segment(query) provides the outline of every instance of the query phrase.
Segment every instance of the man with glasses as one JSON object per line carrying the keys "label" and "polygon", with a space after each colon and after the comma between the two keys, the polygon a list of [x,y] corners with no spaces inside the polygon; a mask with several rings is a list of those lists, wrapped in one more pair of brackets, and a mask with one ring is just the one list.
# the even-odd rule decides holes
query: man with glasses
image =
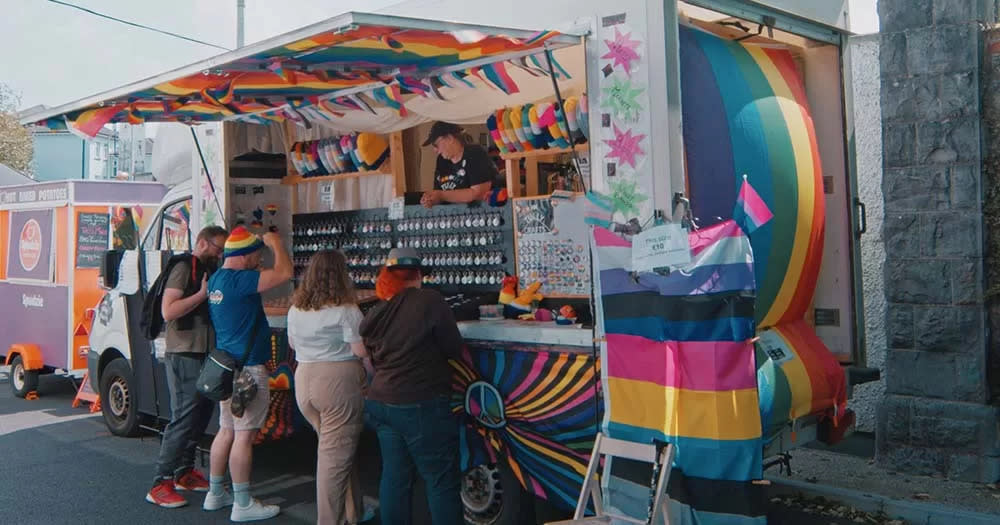
{"label": "man with glasses", "polygon": [[228,231],[218,226],[209,226],[200,231],[190,258],[182,258],[168,268],[168,275],[161,302],[162,317],[166,323],[166,345],[165,366],[170,397],[171,419],[163,433],[154,484],[145,499],[149,502],[167,508],[177,508],[187,504],[187,500],[177,493],[177,489],[201,492],[208,492],[209,482],[194,466],[196,448],[210,421],[215,404],[198,393],[196,384],[204,359],[215,345],[215,334],[211,323],[207,300],[207,279],[216,269],[223,253]]}
{"label": "man with glasses", "polygon": [[438,156],[435,171],[434,190],[425,192],[421,199],[421,204],[428,208],[441,203],[469,203],[482,200],[491,192],[493,182],[498,176],[498,171],[484,148],[474,144],[467,144],[464,138],[462,128],[455,124],[440,121],[434,123],[424,146],[433,146]]}

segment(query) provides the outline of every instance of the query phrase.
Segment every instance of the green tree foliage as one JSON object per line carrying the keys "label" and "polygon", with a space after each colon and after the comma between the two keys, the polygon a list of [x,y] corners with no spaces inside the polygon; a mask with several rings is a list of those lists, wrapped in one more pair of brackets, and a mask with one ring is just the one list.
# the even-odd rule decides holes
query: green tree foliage
{"label": "green tree foliage", "polygon": [[14,91],[4,84],[0,82],[0,163],[25,174],[30,174],[33,154],[33,141],[31,133],[19,123],[16,113],[17,108],[20,103],[20,99]]}

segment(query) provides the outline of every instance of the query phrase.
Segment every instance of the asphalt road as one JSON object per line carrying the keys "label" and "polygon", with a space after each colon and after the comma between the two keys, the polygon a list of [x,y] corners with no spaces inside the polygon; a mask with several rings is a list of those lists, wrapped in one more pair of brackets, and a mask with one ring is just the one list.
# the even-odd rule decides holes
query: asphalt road
{"label": "asphalt road", "polygon": [[[201,510],[201,495],[189,497],[190,505],[180,509],[163,509],[145,502],[144,497],[149,488],[159,445],[158,437],[122,438],[110,435],[99,414],[90,414],[86,408],[70,408],[75,392],[69,379],[54,377],[41,377],[38,400],[27,401],[11,396],[6,368],[0,366],[0,525],[101,524],[177,524],[182,525],[228,523],[228,511],[206,512]],[[301,440],[257,447],[255,453],[252,493],[265,502],[281,505],[283,513],[266,524],[315,524],[315,440],[308,436]],[[850,521],[807,515],[797,509],[773,506],[769,513],[769,524],[846,524]],[[376,497],[379,472],[364,471],[361,476],[366,496]],[[378,464],[370,459],[377,452],[377,442],[363,441],[361,451],[362,465]],[[422,508],[416,508],[416,525],[428,523]],[[422,507],[423,493],[419,486],[413,502]]]}
{"label": "asphalt road", "polygon": [[[201,496],[190,497],[190,506],[179,509],[162,509],[145,502],[144,497],[150,485],[159,444],[157,437],[121,438],[109,435],[99,414],[92,415],[84,408],[70,408],[75,391],[68,379],[41,377],[38,400],[26,401],[12,397],[4,370],[0,375],[0,523],[9,525],[58,524],[158,524],[229,523],[228,511],[206,512],[201,510]],[[314,443],[303,442],[282,446],[265,446],[256,448],[252,492],[264,502],[282,505],[282,514],[268,524],[315,524]],[[378,477],[365,474],[365,484],[372,490]]]}

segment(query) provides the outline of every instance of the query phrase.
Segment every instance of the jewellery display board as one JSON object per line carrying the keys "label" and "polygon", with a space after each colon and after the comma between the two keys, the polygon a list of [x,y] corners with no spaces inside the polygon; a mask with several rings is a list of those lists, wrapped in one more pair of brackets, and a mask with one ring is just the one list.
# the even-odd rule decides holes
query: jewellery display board
{"label": "jewellery display board", "polygon": [[339,249],[346,255],[355,284],[360,288],[372,288],[380,268],[393,247],[411,246],[419,252],[429,273],[424,276],[425,284],[447,292],[466,290],[477,291],[496,291],[504,276],[513,272],[514,261],[511,204],[500,207],[462,205],[441,205],[428,209],[418,205],[404,206],[403,219],[389,220],[387,209],[378,209],[293,215],[293,255],[297,279],[306,266],[312,254],[321,249]]}
{"label": "jewellery display board", "polygon": [[519,198],[514,200],[515,233],[517,274],[523,286],[538,281],[543,282],[540,291],[545,297],[589,297],[591,292],[589,236],[589,229],[583,220],[586,200],[581,194],[576,194],[574,199],[553,198],[549,196]]}

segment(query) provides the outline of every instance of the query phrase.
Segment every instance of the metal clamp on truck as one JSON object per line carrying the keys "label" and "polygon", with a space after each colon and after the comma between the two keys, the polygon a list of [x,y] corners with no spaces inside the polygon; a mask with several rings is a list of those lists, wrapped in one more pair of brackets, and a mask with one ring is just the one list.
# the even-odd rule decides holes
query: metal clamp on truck
{"label": "metal clamp on truck", "polygon": [[[739,443],[750,448],[711,463],[731,470],[706,473],[677,462],[676,471],[712,484],[747,481],[760,473],[762,461],[816,438],[834,441],[850,429],[844,367],[865,363],[856,240],[863,229],[855,207],[849,97],[845,95],[846,2],[815,2],[715,0],[657,2],[641,0],[532,2],[516,0],[501,13],[476,2],[407,2],[392,9],[423,19],[350,13],[112,91],[24,117],[24,122],[92,129],[94,122],[178,122],[194,126],[198,146],[190,179],[167,193],[136,251],[108,255],[102,264],[107,288],[91,330],[88,366],[105,395],[119,401],[104,417],[114,434],[133,435],[143,417],[169,414],[160,364],[162,345],[142,339],[136,324],[144,293],[170,251],[190,249],[197,230],[209,224],[244,225],[256,232],[281,230],[301,272],[313,252],[334,247],[347,253],[357,288],[369,289],[388,249],[401,245],[418,247],[435,269],[424,285],[439,288],[453,304],[468,348],[454,368],[455,410],[462,414],[463,504],[470,524],[525,523],[536,498],[566,510],[576,503],[596,432],[623,438],[649,437],[678,444],[680,462]],[[699,273],[710,276],[690,293],[734,283],[755,296],[739,312],[696,319],[712,338],[714,324],[735,319],[761,332],[727,344],[738,358],[758,367],[742,367],[738,398],[749,402],[734,425],[720,412],[681,420],[667,400],[683,388],[694,399],[719,399],[713,388],[733,379],[711,359],[687,363],[705,380],[697,386],[665,360],[632,378],[610,378],[640,358],[641,345],[612,348],[608,320],[635,315],[601,300],[615,287],[648,295],[667,293],[657,280]],[[753,254],[721,252],[714,268],[682,268],[616,283],[590,255],[594,232],[582,219],[598,217],[615,249],[627,248],[634,235],[669,217],[691,234],[720,231],[731,218],[744,173],[774,217],[748,237]],[[433,120],[458,123],[503,171],[508,201],[495,195],[480,203],[420,207],[420,194],[433,189],[434,152],[421,145]],[[272,336],[272,413],[260,439],[284,438],[300,427],[292,394],[295,360],[283,334],[289,287],[266,296]],[[478,306],[497,302],[499,293],[529,309],[537,290],[547,297],[533,322],[478,320]],[[641,503],[651,487],[621,482],[614,490]],[[524,18],[564,32],[514,30]],[[650,353],[678,348],[672,334],[649,345]],[[717,512],[700,500],[670,512]],[[665,308],[646,312],[657,323],[673,314]],[[511,286],[505,274],[517,275],[529,292]],[[760,520],[751,504],[738,522]],[[459,17],[482,25],[427,20]],[[701,413],[706,404],[690,403],[684,413]],[[634,408],[621,423],[621,401]],[[684,447],[709,444],[685,456]],[[673,204],[690,201],[690,214]]]}

